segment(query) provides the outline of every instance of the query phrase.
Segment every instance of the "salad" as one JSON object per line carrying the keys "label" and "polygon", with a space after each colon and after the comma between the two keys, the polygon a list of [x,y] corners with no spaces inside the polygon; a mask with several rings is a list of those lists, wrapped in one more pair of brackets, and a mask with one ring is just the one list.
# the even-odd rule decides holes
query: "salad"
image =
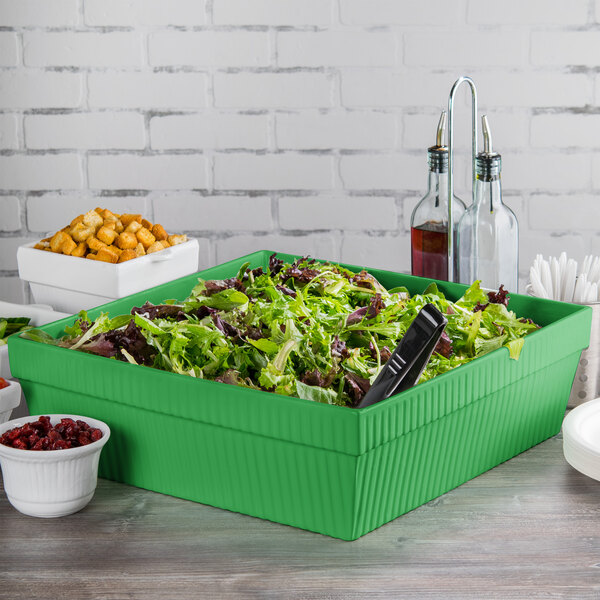
{"label": "salad", "polygon": [[29,323],[31,319],[27,317],[0,317],[0,346],[8,344],[6,340],[10,335],[19,332],[29,329]]}
{"label": "salad", "polygon": [[139,365],[319,402],[353,407],[362,399],[419,311],[426,303],[432,303],[447,317],[448,324],[419,381],[425,381],[503,346],[507,347],[511,358],[518,359],[526,335],[539,327],[530,320],[520,318],[507,308],[509,294],[501,287],[498,292],[484,292],[476,281],[457,302],[448,301],[433,282],[423,293],[411,296],[406,288],[385,289],[377,279],[365,271],[353,272],[336,264],[301,258],[292,263],[285,263],[273,254],[267,268],[250,269],[248,263],[243,265],[235,277],[223,280],[200,280],[183,302],[168,301],[160,305],[145,304],[132,309],[131,313],[110,318],[105,312],[92,321],[83,310],[73,325],[65,329],[65,336],[57,340],[38,330],[30,330],[24,337]]}

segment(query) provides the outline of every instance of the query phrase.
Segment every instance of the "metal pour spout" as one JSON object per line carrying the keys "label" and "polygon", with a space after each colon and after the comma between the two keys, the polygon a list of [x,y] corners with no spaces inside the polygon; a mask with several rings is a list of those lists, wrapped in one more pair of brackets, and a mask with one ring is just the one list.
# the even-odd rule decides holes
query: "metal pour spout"
{"label": "metal pour spout", "polygon": [[447,114],[446,111],[442,111],[438,124],[437,128],[436,141],[436,146],[439,147],[443,146],[443,138],[446,127]]}
{"label": "metal pour spout", "polygon": [[488,121],[486,115],[482,115],[482,129],[484,145],[484,153],[489,154],[493,154],[492,145],[492,137],[491,132]]}

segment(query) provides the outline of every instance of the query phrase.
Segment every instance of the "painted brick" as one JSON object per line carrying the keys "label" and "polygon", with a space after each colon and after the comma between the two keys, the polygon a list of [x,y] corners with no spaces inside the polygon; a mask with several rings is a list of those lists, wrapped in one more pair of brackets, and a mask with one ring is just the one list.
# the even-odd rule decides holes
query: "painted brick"
{"label": "painted brick", "polygon": [[367,267],[384,269],[404,273],[409,273],[411,268],[410,259],[410,236],[405,234],[382,236],[371,236],[358,234],[344,234],[341,249],[341,262]]}
{"label": "painted brick", "polygon": [[23,43],[24,63],[28,66],[41,67],[56,66],[95,67],[136,67],[141,66],[143,53],[142,36],[138,33],[122,32],[100,33],[76,32],[63,32],[41,33],[25,33]]}
{"label": "painted brick", "polygon": [[35,241],[35,238],[23,237],[6,237],[4,238],[0,238],[0,271],[5,271],[16,270],[18,266],[16,256],[18,247]]}
{"label": "painted brick", "polygon": [[84,20],[87,25],[96,26],[185,26],[189,27],[206,24],[205,8],[206,0],[170,0],[166,2],[162,0],[129,0],[125,2],[121,0],[84,0]]}
{"label": "painted brick", "polygon": [[333,185],[333,158],[329,156],[319,156],[289,153],[279,154],[256,155],[243,153],[236,154],[216,154],[215,159],[215,189],[250,190],[302,190],[331,189]]}
{"label": "painted brick", "polygon": [[5,190],[41,190],[80,189],[83,185],[83,178],[81,160],[76,154],[54,154],[49,155],[22,155],[0,156],[0,179]]}
{"label": "painted brick", "polygon": [[476,74],[475,79],[479,96],[489,104],[490,110],[500,107],[523,107],[527,108],[536,107],[578,107],[593,103],[593,81],[584,74],[573,74],[554,71],[549,72],[523,71],[514,73],[494,73],[486,71]]}
{"label": "painted brick", "polygon": [[285,149],[326,149],[331,148],[354,149],[390,149],[395,146],[396,140],[397,119],[395,115],[390,113],[379,113],[367,111],[355,112],[316,114],[297,113],[293,114],[277,114],[276,119],[276,139],[278,148]]}
{"label": "painted brick", "polygon": [[21,212],[19,200],[16,196],[2,196],[0,199],[0,231],[16,231],[21,229]]}
{"label": "painted brick", "polygon": [[268,115],[254,115],[230,113],[207,113],[202,114],[155,117],[150,120],[150,131],[151,147],[157,149],[265,149],[268,144]]}
{"label": "painted brick", "polygon": [[29,285],[22,281],[16,275],[13,277],[0,277],[0,300],[12,303],[23,304],[27,302],[28,295],[26,289]]}
{"label": "painted brick", "polygon": [[369,26],[394,25],[408,26],[421,25],[426,27],[443,25],[458,24],[462,16],[455,3],[447,2],[443,0],[430,0],[425,3],[418,0],[404,0],[400,2],[391,2],[387,0],[370,0],[366,2],[362,0],[340,0],[341,22],[347,25],[360,25]]}
{"label": "painted brick", "polygon": [[5,150],[16,149],[19,147],[18,134],[18,119],[17,115],[9,114],[0,114],[0,149]]}
{"label": "painted brick", "polygon": [[398,218],[394,198],[386,197],[284,197],[279,200],[279,220],[282,230],[317,230],[340,229],[344,231],[359,230],[396,230]]}
{"label": "painted brick", "polygon": [[0,67],[8,67],[17,66],[19,59],[19,41],[17,35],[11,32],[0,32]]}
{"label": "painted brick", "polygon": [[240,25],[244,26],[259,25],[286,26],[319,25],[326,25],[331,22],[332,14],[332,0],[254,0],[250,3],[246,0],[213,0],[213,24],[218,25]]}
{"label": "painted brick", "polygon": [[534,65],[554,65],[563,67],[567,65],[581,65],[596,66],[598,48],[600,44],[600,32],[594,31],[577,31],[547,32],[533,31],[531,35],[531,60]]}
{"label": "painted brick", "polygon": [[[592,157],[592,187],[595,189],[600,189],[600,156],[595,154]],[[582,160],[585,160],[582,156]]]}
{"label": "painted brick", "polygon": [[88,157],[88,172],[90,189],[146,190],[185,189],[205,188],[207,180],[207,172],[206,157],[198,155],[170,155],[148,156],[124,155],[99,155]]}
{"label": "painted brick", "polygon": [[537,147],[560,148],[575,147],[597,148],[600,137],[600,115],[596,114],[547,114],[532,116],[531,131],[531,145]]}
{"label": "painted brick", "polygon": [[469,0],[467,14],[467,22],[479,25],[513,25],[517,26],[530,25],[538,27],[545,25],[557,25],[561,26],[574,25],[585,25],[588,21],[588,0],[572,0],[568,3],[556,2],[549,2],[545,0],[529,0],[525,3],[520,0],[505,0],[499,3],[494,0]]}
{"label": "painted brick", "polygon": [[154,223],[150,202],[144,197],[96,197],[87,192],[86,194],[47,194],[29,197],[26,204],[27,212],[27,226],[30,231],[45,234],[54,233],[67,225],[77,216],[97,207],[106,208],[117,214],[141,214],[147,219]]}
{"label": "painted brick", "polygon": [[425,156],[415,156],[395,153],[393,154],[380,154],[372,155],[366,154],[342,156],[340,160],[340,173],[345,189],[368,190],[379,190],[422,189],[426,183],[427,169]]}
{"label": "painted brick", "polygon": [[138,114],[122,112],[118,113],[106,112],[98,113],[80,113],[65,115],[38,115],[26,116],[24,120],[25,142],[28,149],[50,149],[54,148],[77,149],[143,149],[145,145],[145,139],[144,120],[142,115]]}
{"label": "painted brick", "polygon": [[0,71],[0,108],[28,109],[33,108],[74,108],[80,106],[83,101],[83,81],[82,74],[61,72],[45,72],[40,70]]}
{"label": "painted brick", "polygon": [[216,73],[214,77],[214,86],[215,106],[220,107],[235,107],[248,109],[257,108],[293,108],[328,107],[332,105],[332,90],[333,80],[329,75],[321,73],[301,72],[282,72],[280,73]]}
{"label": "painted brick", "polygon": [[514,67],[528,64],[529,40],[528,32],[517,30],[510,30],[499,33],[493,32],[480,32],[468,30],[457,32],[449,30],[437,32],[437,38],[445,40],[443,53],[436,44],[432,49],[432,36],[421,33],[404,33],[404,63],[409,66],[442,67],[457,67],[462,70],[466,67],[483,67],[487,68],[499,66]]}
{"label": "painted brick", "polygon": [[170,31],[151,34],[148,40],[149,63],[153,66],[183,66],[238,67],[257,67],[266,66],[271,62],[268,32],[213,31],[191,32],[174,32]]}
{"label": "painted brick", "polygon": [[277,37],[277,64],[282,67],[292,67],[351,66],[362,67],[391,66],[396,63],[396,56],[398,52],[395,34],[387,32],[342,31],[310,32],[280,32]]}
{"label": "painted brick", "polygon": [[271,211],[271,199],[266,197],[230,196],[217,196],[207,197],[185,194],[176,195],[168,194],[153,198],[154,213],[157,221],[169,230],[217,232],[228,231],[250,231],[254,232],[269,231],[273,229],[273,223]]}
{"label": "painted brick", "polygon": [[79,21],[79,11],[78,0],[53,0],[49,2],[45,0],[0,0],[0,23],[6,27],[52,26],[65,27],[76,25]]}
{"label": "painted brick", "polygon": [[374,68],[372,69],[341,69],[341,101],[343,106],[350,107],[380,107],[413,106],[421,108],[426,107],[442,107],[446,105],[449,92],[456,77],[451,74],[428,73],[425,78],[421,69],[411,69],[398,72],[390,69]]}
{"label": "painted brick", "polygon": [[94,108],[112,107],[117,108],[152,108],[156,109],[201,108],[206,106],[207,80],[206,75],[199,73],[161,73],[124,72],[120,73],[90,73],[88,77],[89,99],[90,106]]}
{"label": "painted brick", "polygon": [[206,269],[215,265],[216,263],[213,257],[214,255],[214,250],[210,240],[202,237],[194,236],[198,243],[199,248],[198,265],[198,269],[202,270]]}
{"label": "painted brick", "polygon": [[588,194],[566,195],[559,195],[537,194],[531,196],[528,202],[529,222],[531,228],[537,230],[549,230],[558,232],[588,230],[597,231],[600,220],[600,196]]}
{"label": "painted brick", "polygon": [[564,191],[588,189],[592,177],[590,156],[586,154],[563,154],[556,152],[527,152],[511,153],[502,155],[503,165],[502,179],[504,190],[512,191],[529,190],[541,190]]}
{"label": "painted brick", "polygon": [[256,251],[265,250],[306,256],[339,262],[339,242],[338,237],[329,233],[324,234],[312,234],[296,236],[288,236],[273,234],[254,236],[233,236],[216,240],[216,260],[218,264],[237,258]]}

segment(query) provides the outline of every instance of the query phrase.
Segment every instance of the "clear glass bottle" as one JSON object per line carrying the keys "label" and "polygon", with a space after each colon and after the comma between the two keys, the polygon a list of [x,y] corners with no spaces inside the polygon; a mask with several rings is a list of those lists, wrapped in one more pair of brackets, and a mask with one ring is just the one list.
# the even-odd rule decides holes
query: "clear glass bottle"
{"label": "clear glass bottle", "polygon": [[[443,135],[446,124],[446,112],[442,111],[437,130],[436,145],[428,148],[428,162],[429,168],[427,193],[416,206],[411,216],[411,271],[413,275],[442,280],[448,280],[448,174],[448,148],[443,145]],[[465,210],[465,203],[459,198],[454,196],[452,207],[455,246],[454,255],[454,272],[457,273],[457,226]]]}
{"label": "clear glass bottle", "polygon": [[460,221],[458,231],[459,279],[461,283],[471,284],[474,280],[480,280],[483,288],[498,289],[500,285],[512,292],[518,292],[518,223],[515,214],[502,202],[501,177],[501,155],[493,151],[491,133],[486,116],[482,116],[482,125],[485,149],[476,156],[476,175],[474,201]]}

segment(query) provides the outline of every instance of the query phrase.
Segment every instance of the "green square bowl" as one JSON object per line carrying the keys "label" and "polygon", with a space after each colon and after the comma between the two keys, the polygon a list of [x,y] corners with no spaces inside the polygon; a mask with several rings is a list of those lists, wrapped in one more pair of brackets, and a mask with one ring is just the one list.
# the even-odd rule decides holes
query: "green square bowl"
{"label": "green square bowl", "polygon": [[[8,341],[12,374],[20,379],[31,414],[72,413],[98,418],[111,426],[112,436],[101,457],[99,473],[101,477],[351,541],[478,475],[559,432],[581,351],[589,344],[591,317],[590,308],[520,295],[511,296],[510,309],[543,325],[527,337],[519,361],[512,360],[504,347],[363,410],[327,405],[175,374],[42,344],[14,336]],[[233,277],[247,260],[251,267],[267,267],[271,251],[260,251],[104,305],[88,312],[93,319],[102,311],[116,316],[144,303],[187,298],[199,275],[207,280]],[[385,287],[406,286],[411,293],[422,293],[429,280],[380,270],[369,270]],[[448,298],[460,299],[467,286],[443,282],[437,284]],[[40,328],[59,337],[74,320],[73,316]],[[278,256],[290,261],[298,257],[283,254]]]}

